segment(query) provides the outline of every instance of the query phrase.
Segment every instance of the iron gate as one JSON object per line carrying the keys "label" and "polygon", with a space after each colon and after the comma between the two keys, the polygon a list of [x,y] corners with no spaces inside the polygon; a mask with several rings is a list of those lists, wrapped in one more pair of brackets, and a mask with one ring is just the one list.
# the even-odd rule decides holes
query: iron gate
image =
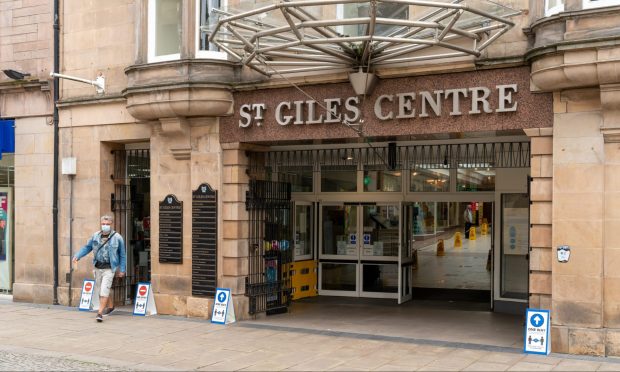
{"label": "iron gate", "polygon": [[290,264],[292,260],[291,244],[290,239],[292,235],[292,218],[291,183],[251,180],[246,195],[246,209],[249,213],[249,270],[245,285],[246,294],[249,298],[249,314],[264,312],[268,315],[286,312],[291,300]]}
{"label": "iron gate", "polygon": [[[138,201],[142,202],[144,196],[135,191],[132,199],[132,180],[150,179],[150,151],[146,149],[133,149],[131,150],[113,150],[114,160],[114,171],[112,177],[115,189],[111,197],[111,209],[114,214],[115,224],[115,229],[125,240],[128,260],[127,274],[131,273],[129,265],[135,266],[134,259],[128,257],[133,254],[134,243],[137,245],[133,228],[133,212]],[[122,278],[115,277],[112,286],[114,303],[119,305],[132,303],[136,292],[136,285],[140,278],[134,272],[134,275],[128,275]]]}

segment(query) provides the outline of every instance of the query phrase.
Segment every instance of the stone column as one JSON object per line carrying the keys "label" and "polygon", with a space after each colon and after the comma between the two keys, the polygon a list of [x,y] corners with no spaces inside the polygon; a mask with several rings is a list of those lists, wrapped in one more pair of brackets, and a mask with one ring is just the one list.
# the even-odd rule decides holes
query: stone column
{"label": "stone column", "polygon": [[531,170],[530,197],[531,201],[530,216],[530,274],[529,289],[530,295],[529,306],[533,308],[551,309],[551,284],[552,236],[553,156],[553,128],[525,129],[525,131],[531,139]]}
{"label": "stone column", "polygon": [[242,319],[249,317],[249,304],[248,299],[245,295],[245,279],[248,274],[248,250],[249,228],[249,215],[245,208],[245,194],[248,189],[249,179],[247,172],[249,162],[242,144],[236,143],[223,143],[222,147],[223,151],[223,163],[222,167],[223,173],[223,191],[221,199],[223,228],[220,263],[219,281],[223,287],[230,288],[232,293],[237,317]]}
{"label": "stone column", "polygon": [[601,132],[602,117],[599,88],[567,90],[554,94],[555,113],[553,135],[553,218],[552,249],[561,245],[569,245],[571,250],[570,260],[566,263],[560,263],[555,256],[552,260],[553,279],[552,284],[552,351],[579,354],[603,355],[605,351],[605,332],[603,328],[603,254],[605,159],[603,140]]}
{"label": "stone column", "polygon": [[[189,122],[184,118],[177,117],[173,118],[160,119],[161,126],[154,128],[151,140],[151,275],[158,313],[176,315],[187,315],[187,297],[191,295],[191,274],[192,270],[191,239],[192,214],[191,207],[192,203],[190,162],[191,154],[191,132]],[[169,194],[174,194],[179,201],[183,201],[183,264],[159,263],[159,202]]]}
{"label": "stone column", "polygon": [[606,337],[606,347],[605,354],[611,356],[620,356],[620,223],[620,84],[601,86],[601,104],[603,108],[603,126],[600,131],[603,132],[605,152],[604,177],[604,213],[603,254],[604,263],[603,272],[604,277],[603,288],[603,324],[607,328]]}

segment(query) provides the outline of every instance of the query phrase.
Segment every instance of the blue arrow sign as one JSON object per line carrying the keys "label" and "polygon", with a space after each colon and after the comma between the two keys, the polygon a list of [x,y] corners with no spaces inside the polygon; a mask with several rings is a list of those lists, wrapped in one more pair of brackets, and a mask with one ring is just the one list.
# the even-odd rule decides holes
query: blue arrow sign
{"label": "blue arrow sign", "polygon": [[218,301],[222,303],[225,302],[226,298],[226,296],[225,292],[220,292],[218,296]]}
{"label": "blue arrow sign", "polygon": [[544,323],[544,319],[541,315],[537,314],[535,314],[535,315],[531,317],[530,322],[534,327],[541,327]]}

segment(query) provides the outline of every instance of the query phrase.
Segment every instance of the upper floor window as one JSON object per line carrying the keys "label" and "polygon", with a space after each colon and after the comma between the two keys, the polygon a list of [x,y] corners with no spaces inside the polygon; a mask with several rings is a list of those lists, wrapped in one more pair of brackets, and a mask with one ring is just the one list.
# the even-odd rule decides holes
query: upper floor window
{"label": "upper floor window", "polygon": [[148,62],[156,62],[179,59],[180,57],[182,26],[182,0],[149,0],[148,7]]}
{"label": "upper floor window", "polygon": [[[397,19],[409,19],[409,7],[407,4],[377,3],[376,18]],[[367,3],[352,3],[350,4],[341,4],[337,5],[337,18],[342,19],[369,17],[369,7]],[[338,32],[351,36],[362,36],[366,34],[366,24],[348,25],[338,27]],[[402,27],[377,23],[375,27],[375,35],[389,35],[395,32]]]}
{"label": "upper floor window", "polygon": [[592,8],[609,6],[620,5],[620,0],[583,0],[583,9],[587,9]]}
{"label": "upper floor window", "polygon": [[226,53],[220,52],[216,46],[208,40],[212,23],[216,21],[216,18],[213,13],[213,9],[219,9],[226,5],[226,0],[196,0],[197,4],[196,9],[198,9],[197,16],[197,27],[198,31],[196,39],[196,58],[205,58],[226,59],[227,57]]}
{"label": "upper floor window", "polygon": [[545,16],[550,16],[561,12],[564,11],[564,0],[545,0]]}

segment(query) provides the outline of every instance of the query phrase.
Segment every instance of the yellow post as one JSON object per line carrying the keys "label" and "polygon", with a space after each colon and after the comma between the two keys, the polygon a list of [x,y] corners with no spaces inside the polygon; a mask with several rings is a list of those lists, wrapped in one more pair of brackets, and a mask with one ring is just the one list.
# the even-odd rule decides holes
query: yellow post
{"label": "yellow post", "polygon": [[439,256],[444,256],[445,254],[444,245],[444,241],[443,239],[439,239],[437,245],[436,255]]}
{"label": "yellow post", "polygon": [[470,229],[469,238],[469,240],[476,240],[476,229],[473,225]]}
{"label": "yellow post", "polygon": [[454,248],[462,248],[462,238],[460,232],[456,232],[454,238]]}
{"label": "yellow post", "polygon": [[483,223],[481,226],[481,235],[487,235],[488,233],[488,225],[487,223]]}

